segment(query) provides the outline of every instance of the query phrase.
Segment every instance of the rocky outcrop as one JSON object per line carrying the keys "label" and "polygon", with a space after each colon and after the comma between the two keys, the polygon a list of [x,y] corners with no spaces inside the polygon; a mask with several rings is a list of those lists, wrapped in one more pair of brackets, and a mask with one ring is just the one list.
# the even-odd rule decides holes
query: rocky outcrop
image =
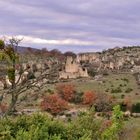
{"label": "rocky outcrop", "polygon": [[121,48],[117,47],[113,49],[109,49],[105,51],[98,53],[100,52],[94,53],[86,53],[78,54],[77,57],[77,61],[82,64],[86,64],[87,66],[89,63],[91,67],[91,65],[98,71],[106,70],[119,71],[125,71],[140,72],[140,68],[139,70],[140,64],[140,48],[139,46],[137,47],[127,47]]}

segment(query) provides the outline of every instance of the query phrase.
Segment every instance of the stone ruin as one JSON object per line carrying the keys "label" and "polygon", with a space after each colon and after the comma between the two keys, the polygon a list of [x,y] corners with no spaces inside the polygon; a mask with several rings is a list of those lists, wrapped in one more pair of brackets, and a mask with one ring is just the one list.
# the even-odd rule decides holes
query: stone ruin
{"label": "stone ruin", "polygon": [[59,78],[62,79],[75,79],[81,77],[89,77],[88,73],[86,68],[81,66],[80,63],[77,62],[75,58],[74,60],[73,58],[69,56],[66,61],[64,70],[62,70],[59,74]]}

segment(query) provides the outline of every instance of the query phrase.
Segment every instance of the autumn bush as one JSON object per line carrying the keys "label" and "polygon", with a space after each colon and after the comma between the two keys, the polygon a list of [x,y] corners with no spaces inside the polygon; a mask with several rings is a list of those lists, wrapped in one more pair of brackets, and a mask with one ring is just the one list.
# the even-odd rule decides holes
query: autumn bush
{"label": "autumn bush", "polygon": [[68,103],[64,100],[59,97],[58,94],[53,94],[43,97],[43,101],[41,103],[41,109],[45,111],[47,111],[54,115],[56,115],[62,112],[63,111],[68,109]]}
{"label": "autumn bush", "polygon": [[60,84],[56,86],[56,89],[59,96],[63,99],[69,102],[72,102],[74,100],[76,93],[75,86],[71,84]]}
{"label": "autumn bush", "polygon": [[103,93],[97,93],[99,94],[95,94],[97,95],[94,105],[97,112],[107,112],[112,110],[114,108],[112,107],[116,105],[116,100],[113,96]]}
{"label": "autumn bush", "polygon": [[3,103],[4,104],[0,103],[0,109],[1,113],[5,113],[7,110],[7,104]]}
{"label": "autumn bush", "polygon": [[84,93],[83,98],[83,104],[87,105],[91,105],[89,106],[93,105],[93,101],[94,102],[96,98],[96,94],[95,93],[91,91],[88,91]]}
{"label": "autumn bush", "polygon": [[131,111],[132,109],[132,101],[130,97],[128,96],[126,96],[123,101],[123,103],[126,107],[126,111],[127,110]]}

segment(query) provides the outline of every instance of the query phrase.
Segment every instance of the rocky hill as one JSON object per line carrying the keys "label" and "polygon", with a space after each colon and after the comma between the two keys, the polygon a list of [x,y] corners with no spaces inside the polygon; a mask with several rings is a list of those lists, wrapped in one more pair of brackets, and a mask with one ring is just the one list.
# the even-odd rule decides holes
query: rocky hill
{"label": "rocky hill", "polygon": [[81,63],[81,64],[91,68],[92,67],[98,71],[110,70],[113,71],[125,71],[140,72],[140,46],[134,46],[132,47],[126,47],[120,48],[118,47],[111,49],[106,50],[101,52],[89,53],[81,53],[77,55],[77,61]]}

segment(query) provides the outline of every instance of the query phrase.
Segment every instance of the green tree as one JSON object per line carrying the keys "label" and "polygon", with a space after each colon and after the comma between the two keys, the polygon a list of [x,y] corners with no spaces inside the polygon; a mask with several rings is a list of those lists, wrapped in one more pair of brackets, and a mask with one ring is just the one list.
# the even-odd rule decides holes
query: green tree
{"label": "green tree", "polygon": [[119,105],[118,105],[114,107],[113,110],[113,115],[111,121],[112,119],[112,125],[106,129],[105,130],[102,134],[101,137],[102,135],[102,140],[118,140],[119,138],[119,133],[122,128],[123,124],[123,114],[121,110]]}

